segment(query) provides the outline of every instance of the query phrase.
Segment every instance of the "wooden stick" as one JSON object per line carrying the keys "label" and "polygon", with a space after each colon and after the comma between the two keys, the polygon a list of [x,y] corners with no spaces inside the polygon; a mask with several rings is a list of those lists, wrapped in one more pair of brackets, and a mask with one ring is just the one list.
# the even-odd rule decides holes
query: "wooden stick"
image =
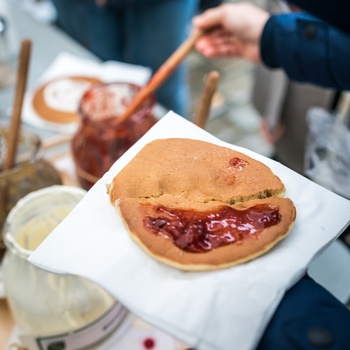
{"label": "wooden stick", "polygon": [[17,151],[18,137],[20,132],[21,118],[23,99],[26,88],[28,71],[31,49],[31,41],[27,39],[24,39],[21,44],[18,68],[17,73],[17,77],[15,95],[12,114],[7,145],[7,152],[3,170],[7,170],[11,169],[14,165],[15,160]]}
{"label": "wooden stick", "polygon": [[67,143],[71,142],[73,135],[69,134],[68,135],[62,134],[63,135],[58,135],[45,140],[42,143],[42,149],[45,151],[56,147]]}
{"label": "wooden stick", "polygon": [[194,124],[202,128],[204,128],[206,124],[209,114],[213,95],[216,91],[219,80],[220,74],[216,71],[211,71],[208,75],[205,84],[201,97],[194,120]]}
{"label": "wooden stick", "polygon": [[196,42],[205,32],[198,30],[194,30],[188,39],[177,49],[155,73],[149,81],[136,95],[131,103],[124,112],[118,119],[121,122],[128,118],[134,113],[135,113],[141,104],[170,76],[180,63],[186,56],[191,50]]}

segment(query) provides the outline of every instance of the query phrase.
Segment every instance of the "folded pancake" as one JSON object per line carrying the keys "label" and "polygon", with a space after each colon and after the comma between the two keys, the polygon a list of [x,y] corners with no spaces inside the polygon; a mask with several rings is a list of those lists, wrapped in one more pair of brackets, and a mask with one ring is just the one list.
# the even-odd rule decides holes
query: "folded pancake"
{"label": "folded pancake", "polygon": [[284,184],[266,165],[242,153],[206,142],[197,140],[177,138],[179,139],[160,139],[147,144],[123,169],[115,178],[109,188],[110,199],[112,203],[119,198],[156,198],[164,194],[170,193],[176,195],[180,194],[189,200],[204,202],[217,200],[232,204],[239,202],[256,198],[263,198],[271,196],[283,196],[285,191]]}
{"label": "folded pancake", "polygon": [[226,268],[254,259],[270,249],[290,232],[296,217],[296,210],[292,201],[283,197],[285,190],[283,182],[264,164],[242,153],[206,142],[189,139],[160,139],[147,144],[116,176],[108,188],[111,203],[118,209],[131,236],[146,252],[159,261],[180,269],[199,271]]}

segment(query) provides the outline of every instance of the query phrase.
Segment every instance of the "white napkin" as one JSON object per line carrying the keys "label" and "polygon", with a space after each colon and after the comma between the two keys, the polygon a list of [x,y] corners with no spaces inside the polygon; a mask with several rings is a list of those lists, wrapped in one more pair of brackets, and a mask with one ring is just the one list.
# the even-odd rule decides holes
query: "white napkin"
{"label": "white napkin", "polygon": [[[29,259],[35,265],[59,273],[72,273],[91,279],[108,290],[128,308],[144,320],[182,340],[189,345],[201,350],[213,350],[252,349],[256,346],[285,291],[304,274],[310,261],[324,249],[344,230],[350,219],[350,202],[312,182],[274,161],[243,148],[224,143],[173,112],[169,112],[142,138],[117,161],[101,180],[97,182],[73,211],[49,236]],[[229,269],[207,272],[184,272],[160,263],[148,255],[131,240],[116,209],[111,205],[105,187],[122,168],[140,151],[143,146],[154,139],[171,137],[201,139],[240,151],[268,165],[284,182],[287,189],[286,196],[294,201],[297,211],[296,223],[291,233],[268,253],[250,262]]]}
{"label": "white napkin", "polygon": [[69,76],[85,76],[99,79],[104,82],[111,82],[116,81],[133,83],[142,86],[148,81],[151,75],[151,68],[114,61],[109,61],[102,63],[95,62],[88,59],[83,59],[66,52],[61,52],[56,58],[49,67],[38,80],[33,88],[25,94],[23,106],[23,120],[29,124],[34,126],[56,132],[67,133],[73,133],[76,129],[78,123],[61,124],[47,121],[38,116],[32,105],[32,99],[35,92],[39,87],[48,81],[55,78]]}

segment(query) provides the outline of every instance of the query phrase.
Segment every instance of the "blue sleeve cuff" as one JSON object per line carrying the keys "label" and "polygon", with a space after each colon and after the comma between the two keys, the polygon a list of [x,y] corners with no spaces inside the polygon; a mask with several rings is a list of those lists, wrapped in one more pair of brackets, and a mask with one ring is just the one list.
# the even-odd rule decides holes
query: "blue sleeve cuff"
{"label": "blue sleeve cuff", "polygon": [[349,90],[350,86],[350,71],[349,67],[350,57],[350,37],[342,32],[330,26],[326,23],[306,13],[289,13],[272,15],[266,23],[261,36],[260,45],[260,53],[262,61],[268,68],[282,68],[291,80],[303,83],[309,83],[328,88],[335,88],[339,90]]}
{"label": "blue sleeve cuff", "polygon": [[279,68],[274,42],[274,29],[276,26],[276,18],[273,14],[268,20],[265,25],[262,35],[260,43],[260,48],[261,58],[263,62],[267,67],[272,68]]}

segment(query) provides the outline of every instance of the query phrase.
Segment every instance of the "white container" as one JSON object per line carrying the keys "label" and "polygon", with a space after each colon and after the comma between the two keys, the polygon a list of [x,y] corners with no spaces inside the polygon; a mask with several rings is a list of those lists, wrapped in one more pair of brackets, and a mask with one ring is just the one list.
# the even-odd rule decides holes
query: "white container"
{"label": "white container", "polygon": [[67,350],[86,349],[103,340],[117,329],[127,314],[127,310],[107,292],[97,285],[84,278],[72,275],[55,274],[38,268],[28,262],[27,258],[48,235],[55,228],[83,197],[86,192],[79,188],[67,186],[53,186],[30,193],[19,201],[9,214],[6,220],[3,232],[3,239],[7,248],[3,262],[3,280],[6,296],[16,324],[20,328],[22,343],[31,349],[49,350],[54,349]]}

